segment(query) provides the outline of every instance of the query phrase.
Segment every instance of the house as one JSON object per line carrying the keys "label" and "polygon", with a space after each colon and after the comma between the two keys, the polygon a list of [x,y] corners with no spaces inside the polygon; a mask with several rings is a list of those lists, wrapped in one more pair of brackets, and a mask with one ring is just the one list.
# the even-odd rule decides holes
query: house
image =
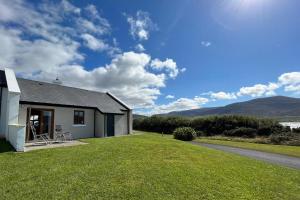
{"label": "house", "polygon": [[105,137],[130,134],[132,130],[132,110],[124,103],[111,94],[64,86],[58,83],[49,83],[18,78],[17,79],[13,70],[7,68],[0,72],[0,92],[1,110],[0,115],[0,137],[8,140],[17,151],[24,151],[25,144],[33,139],[32,131],[29,124],[34,124],[37,134],[48,133],[52,139],[53,137],[56,125],[61,125],[64,130],[71,132],[74,139],[96,137]]}

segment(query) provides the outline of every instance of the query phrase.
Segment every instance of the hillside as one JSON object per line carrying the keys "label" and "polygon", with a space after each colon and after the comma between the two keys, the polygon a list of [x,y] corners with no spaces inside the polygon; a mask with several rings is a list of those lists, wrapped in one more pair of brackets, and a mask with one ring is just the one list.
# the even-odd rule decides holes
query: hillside
{"label": "hillside", "polygon": [[300,116],[300,98],[295,98],[280,96],[276,96],[274,97],[260,98],[248,101],[230,104],[226,106],[221,107],[203,108],[190,110],[180,111],[171,112],[163,115],[172,116],[183,116],[192,117],[196,116],[217,115],[228,115],[232,114],[241,115],[247,115],[265,117],[295,117]]}

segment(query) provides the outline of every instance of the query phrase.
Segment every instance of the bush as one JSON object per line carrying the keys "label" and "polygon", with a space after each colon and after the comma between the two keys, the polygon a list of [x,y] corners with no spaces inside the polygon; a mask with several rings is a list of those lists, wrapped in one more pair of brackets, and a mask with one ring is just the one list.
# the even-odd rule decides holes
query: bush
{"label": "bush", "polygon": [[179,127],[181,128],[176,128],[173,133],[174,138],[180,140],[187,141],[191,141],[196,138],[196,133],[194,129],[190,127]]}
{"label": "bush", "polygon": [[300,133],[300,127],[298,128],[293,128],[292,131],[294,133]]}
{"label": "bush", "polygon": [[205,132],[201,131],[196,131],[196,136],[199,137],[203,136],[207,136],[207,134]]}
{"label": "bush", "polygon": [[222,133],[226,136],[235,137],[243,137],[254,138],[256,136],[257,132],[257,130],[252,128],[241,127],[239,128],[234,129],[230,130],[227,130]]}
{"label": "bush", "polygon": [[276,144],[286,144],[295,143],[300,141],[299,139],[300,139],[297,135],[290,132],[285,132],[278,134],[273,134],[269,136],[271,143]]}
{"label": "bush", "polygon": [[[276,121],[271,119],[261,119],[252,117],[235,115],[225,115],[223,116],[214,116],[191,118],[177,117],[157,116],[147,117],[134,120],[133,124],[133,128],[136,130],[155,132],[167,134],[172,134],[176,128],[183,127],[189,127],[193,128],[197,132],[199,132],[198,135],[212,136],[216,135],[220,135],[227,131],[233,130],[242,127],[248,128],[257,130],[255,134],[262,136],[268,136],[272,134],[279,134],[283,132],[286,132],[285,128]],[[250,133],[245,135],[251,135]],[[227,134],[230,135],[230,133]]]}

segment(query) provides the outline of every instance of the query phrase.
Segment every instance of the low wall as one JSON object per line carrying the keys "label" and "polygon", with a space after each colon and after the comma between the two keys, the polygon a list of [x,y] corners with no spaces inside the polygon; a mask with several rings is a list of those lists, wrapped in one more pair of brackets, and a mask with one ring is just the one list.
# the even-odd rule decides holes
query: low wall
{"label": "low wall", "polygon": [[8,140],[13,147],[14,147],[16,151],[24,151],[25,141],[25,126],[23,125],[8,125],[8,133],[9,135]]}

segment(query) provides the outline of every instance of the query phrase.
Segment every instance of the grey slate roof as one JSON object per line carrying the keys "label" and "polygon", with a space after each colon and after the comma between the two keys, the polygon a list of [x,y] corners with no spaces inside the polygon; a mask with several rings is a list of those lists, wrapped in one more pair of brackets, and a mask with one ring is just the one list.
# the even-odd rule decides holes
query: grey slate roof
{"label": "grey slate roof", "polygon": [[20,103],[29,102],[33,103],[63,105],[70,106],[87,107],[98,108],[101,112],[106,113],[123,114],[122,110],[128,110],[128,108],[123,105],[116,100],[108,94],[104,93],[86,90],[54,84],[18,78],[17,79],[21,92]]}

